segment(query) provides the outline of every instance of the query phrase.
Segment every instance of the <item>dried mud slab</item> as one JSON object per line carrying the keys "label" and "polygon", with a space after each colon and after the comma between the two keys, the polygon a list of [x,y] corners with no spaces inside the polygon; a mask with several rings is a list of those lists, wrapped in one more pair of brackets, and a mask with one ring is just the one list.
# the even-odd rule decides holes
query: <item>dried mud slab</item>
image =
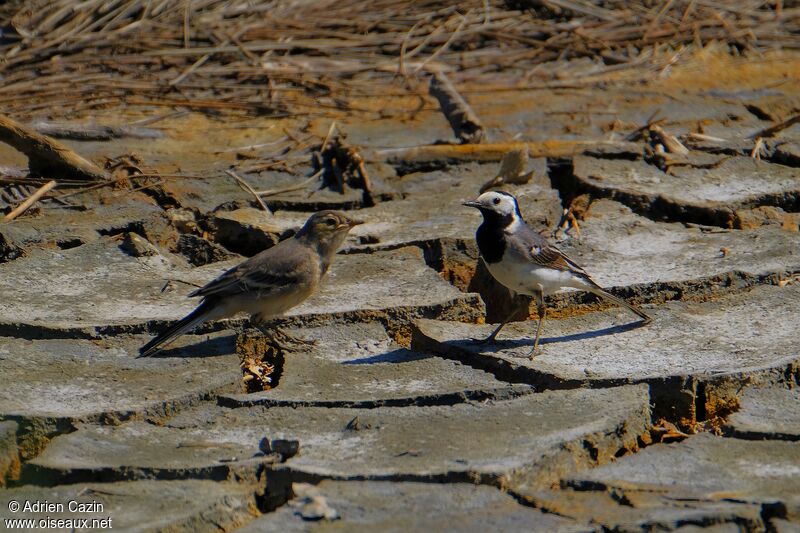
{"label": "dried mud slab", "polygon": [[[653,324],[640,328],[626,311],[616,309],[561,320],[551,319],[546,322],[541,351],[531,362],[528,358],[536,325],[534,320],[509,324],[494,344],[482,345],[473,340],[486,337],[494,326],[425,320],[416,321],[413,333],[412,349],[437,353],[492,372],[503,379],[526,382],[542,388],[602,387],[628,383],[649,383],[653,397],[655,414],[691,424],[695,421],[732,408],[741,387],[750,384],[781,382],[799,371],[800,361],[796,339],[795,303],[800,294],[800,285],[762,286],[747,292],[704,303],[671,303],[648,310],[654,317]],[[704,332],[700,337],[691,331]]]}
{"label": "dried mud slab", "polygon": [[534,490],[524,487],[515,487],[510,490],[519,500],[542,510],[592,527],[593,531],[668,531],[716,533],[737,533],[741,531],[767,531],[761,505],[727,500],[723,498],[711,500],[671,497],[661,491],[623,492],[615,488],[610,490],[574,490],[568,487],[557,490]]}
{"label": "dried mud slab", "polygon": [[[521,505],[510,496],[494,488],[467,484],[436,484],[409,482],[342,482],[325,480],[309,490],[304,491],[274,512],[266,514],[240,529],[236,533],[253,533],[267,531],[298,532],[369,531],[379,532],[400,531],[424,531],[478,533],[488,531],[573,532],[590,530],[566,518]],[[318,519],[326,513],[337,518]]]}
{"label": "dried mud slab", "polygon": [[714,502],[733,502],[761,507],[765,518],[774,517],[800,523],[800,448],[795,443],[778,441],[755,441],[718,437],[708,434],[699,434],[679,443],[653,445],[636,454],[590,471],[571,476],[564,484],[578,490],[597,491],[616,491],[624,497],[630,495],[633,500],[642,493],[657,493],[673,501]]}
{"label": "dried mud slab", "polygon": [[[36,250],[25,257],[0,266],[0,292],[9,295],[0,306],[0,330],[14,334],[19,332],[39,336],[73,336],[94,337],[107,328],[118,332],[136,326],[140,327],[152,321],[178,319],[193,308],[193,304],[183,296],[195,288],[183,283],[167,282],[177,280],[201,285],[213,278],[224,269],[219,263],[205,267],[191,269],[160,254],[133,257],[124,251],[121,242],[107,237],[79,247],[66,250]],[[234,262],[225,262],[225,266],[233,266]]]}
{"label": "dried mud slab", "polygon": [[[696,130],[698,124],[703,124],[704,133],[718,137],[735,138],[743,137],[763,127],[763,123],[750,114],[734,95],[705,95],[684,87],[670,88],[668,81],[655,91],[649,88],[621,85],[614,88],[615,94],[602,104],[598,101],[597,89],[593,87],[571,87],[565,90],[507,91],[499,99],[496,92],[478,90],[470,96],[470,101],[486,127],[492,139],[515,138],[548,141],[567,138],[602,139],[612,132],[624,135],[639,126],[646,124],[658,110],[657,118],[668,116],[670,132],[676,134]],[[564,76],[564,72],[557,74],[556,70],[573,67],[584,75],[599,66],[583,59],[542,65],[541,76],[547,77],[548,67],[553,68],[552,74]],[[752,142],[744,143],[752,150]],[[742,92],[743,99],[749,97]]]}
{"label": "dried mud slab", "polygon": [[71,433],[55,437],[41,454],[23,465],[22,480],[31,484],[48,485],[152,479],[163,480],[185,480],[192,479],[220,481],[234,479],[254,481],[264,466],[282,460],[280,455],[262,452],[261,436],[242,431],[242,426],[227,428],[224,433],[210,428],[174,429],[135,420],[118,426],[104,425],[85,425]]}
{"label": "dried mud slab", "polygon": [[[0,263],[25,255],[30,249],[48,246],[52,248],[68,249],[101,239],[103,235],[114,235],[131,231],[153,238],[157,242],[175,241],[176,233],[170,225],[162,210],[154,205],[136,201],[124,201],[111,205],[93,206],[91,210],[80,211],[69,209],[48,209],[35,216],[26,215],[11,222],[0,222],[0,244]],[[1,251],[4,246],[14,247],[19,250],[18,254],[10,255]]]}
{"label": "dried mud slab", "polygon": [[498,380],[492,375],[452,361],[406,349],[393,342],[379,323],[374,322],[363,324],[341,324],[312,328],[292,329],[291,334],[303,339],[317,341],[316,345],[300,353],[287,353],[281,366],[278,386],[267,391],[249,394],[223,395],[219,399],[222,405],[233,407],[257,405],[274,406],[300,406],[372,408],[381,406],[448,405],[470,401],[511,398],[532,392],[531,387],[524,385],[512,385]]}
{"label": "dried mud slab", "polygon": [[577,157],[573,161],[573,172],[579,188],[596,196],[607,197],[620,201],[638,212],[654,218],[694,222],[727,227],[732,219],[733,210],[768,205],[780,207],[788,211],[797,211],[800,200],[800,176],[795,169],[746,157],[731,157],[707,168],[673,167],[668,174],[642,161],[634,161]]}
{"label": "dried mud slab", "polygon": [[55,439],[43,454],[32,461],[41,476],[54,480],[80,480],[95,475],[106,479],[157,474],[162,477],[218,475],[226,466],[236,469],[259,459],[265,449],[280,448],[267,443],[298,442],[299,452],[282,465],[274,466],[274,482],[328,478],[347,480],[414,480],[448,482],[477,482],[503,485],[514,481],[548,485],[574,470],[608,462],[623,449],[635,449],[639,438],[650,426],[649,397],[645,386],[598,390],[559,391],[525,396],[511,400],[426,407],[380,407],[371,409],[264,407],[238,408],[197,408],[178,415],[163,427],[134,422],[117,427],[88,427]]}
{"label": "dried mud slab", "polygon": [[[462,206],[461,202],[477,197],[481,186],[495,175],[499,168],[499,164],[483,165],[474,163],[454,166],[445,171],[416,172],[391,180],[398,199],[382,202],[375,206],[358,210],[355,216],[365,222],[352,231],[344,248],[350,251],[370,251],[431,243],[440,239],[472,240],[481,219],[475,210]],[[281,236],[294,231],[305,222],[308,214],[291,211],[278,211],[271,217],[252,207],[214,213],[209,222],[215,227],[214,239],[230,250],[249,255],[273,244]],[[562,213],[558,194],[549,184],[545,160],[540,158],[529,163],[528,168],[534,171],[534,176],[528,184],[504,187],[520,198],[524,217],[534,226],[544,228],[556,222]]]}
{"label": "dried mud slab", "polygon": [[233,352],[233,336],[222,333],[199,346],[180,347],[194,340],[190,336],[179,340],[169,353],[182,357],[133,358],[144,339],[117,336],[112,340],[97,342],[82,340],[30,340],[5,337],[0,341],[0,373],[4,378],[4,385],[0,391],[0,418],[14,419],[20,423],[20,449],[25,458],[37,455],[50,436],[73,429],[78,423],[92,421],[113,424],[132,418],[162,420],[178,410],[196,403],[217,393],[236,391],[241,377],[238,356]]}
{"label": "dried mud slab", "polygon": [[[233,529],[250,521],[257,513],[253,486],[230,482],[190,481],[142,481],[105,484],[93,483],[46,487],[26,486],[5,490],[0,497],[0,503],[7,510],[9,501],[28,502],[44,501],[63,504],[63,511],[53,512],[16,512],[11,518],[40,520],[46,517],[55,520],[77,520],[88,519],[87,527],[76,523],[75,530],[92,529],[92,519],[102,520],[110,517],[110,522],[94,527],[135,532],[154,531],[185,531],[214,532]],[[67,504],[70,500],[85,505],[94,512],[70,512]]]}
{"label": "dried mud slab", "polygon": [[579,264],[585,267],[597,282],[606,287],[637,285],[652,286],[632,288],[633,292],[647,293],[648,297],[666,299],[665,295],[691,296],[692,292],[702,293],[725,289],[726,275],[731,274],[747,278],[752,282],[773,276],[800,271],[800,233],[784,231],[777,227],[763,227],[756,230],[723,230],[716,228],[687,226],[680,223],[655,222],[632,212],[628,207],[610,200],[599,200],[592,203],[585,220],[581,222],[581,236],[559,244],[560,248]]}
{"label": "dried mud slab", "polygon": [[726,432],[738,438],[758,440],[777,440],[800,441],[800,414],[796,408],[800,403],[800,390],[796,389],[776,388],[760,388],[752,387],[745,390],[739,398],[739,410],[729,418],[724,428]]}

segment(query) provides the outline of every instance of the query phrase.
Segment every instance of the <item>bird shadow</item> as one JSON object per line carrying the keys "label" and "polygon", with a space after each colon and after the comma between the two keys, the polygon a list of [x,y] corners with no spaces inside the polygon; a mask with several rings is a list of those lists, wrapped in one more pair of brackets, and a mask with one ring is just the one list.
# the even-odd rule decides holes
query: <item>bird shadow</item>
{"label": "bird shadow", "polygon": [[431,358],[432,355],[403,348],[399,348],[388,352],[352,360],[344,361],[340,364],[347,365],[363,365],[383,363],[388,363],[397,364],[426,359]]}
{"label": "bird shadow", "polygon": [[[227,355],[235,353],[235,346],[236,334],[231,334],[177,347],[167,348],[148,357],[153,359],[162,358],[198,358],[215,357],[223,355]],[[185,338],[192,338],[188,336]]]}
{"label": "bird shadow", "polygon": [[[590,331],[553,337],[544,337],[540,339],[540,345],[561,343],[592,339],[621,333],[637,329],[646,325],[646,321],[636,321],[621,325],[612,326]],[[529,347],[533,345],[533,335],[529,338],[501,340],[495,339],[494,342],[482,344],[480,340],[472,339],[472,344],[481,346],[481,351],[490,352],[496,352],[501,350],[510,348]]]}

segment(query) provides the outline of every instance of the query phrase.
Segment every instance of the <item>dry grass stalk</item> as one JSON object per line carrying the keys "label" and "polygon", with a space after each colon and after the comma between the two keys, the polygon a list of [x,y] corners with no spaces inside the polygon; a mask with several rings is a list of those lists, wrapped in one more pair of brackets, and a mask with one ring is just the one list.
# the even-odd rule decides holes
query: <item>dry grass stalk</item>
{"label": "dry grass stalk", "polygon": [[325,171],[321,169],[317,172],[307,179],[295,185],[289,186],[283,188],[260,191],[257,191],[256,194],[261,197],[266,197],[273,196],[289,192],[306,189],[310,185],[319,180]]}
{"label": "dry grass stalk", "polygon": [[[322,0],[315,2],[224,0],[177,2],[166,0],[120,0],[115,2],[56,0],[31,9],[26,4],[5,23],[0,66],[4,81],[0,97],[5,112],[15,116],[44,114],[57,105],[67,113],[114,105],[185,106],[194,109],[283,115],[315,109],[318,113],[355,112],[362,97],[418,97],[415,75],[450,68],[448,75],[456,87],[468,80],[473,83],[524,87],[534,66],[551,61],[588,57],[598,60],[598,71],[636,66],[657,73],[670,65],[655,59],[657,49],[722,42],[741,49],[800,48],[800,6],[760,0],[742,0],[731,3],[694,0],[585,2],[574,0],[467,0],[455,4],[441,1],[381,0],[367,3],[357,0]],[[407,108],[383,106],[381,113],[408,113]]]}
{"label": "dry grass stalk", "polygon": [[263,202],[259,193],[254,190],[246,181],[231,170],[226,170],[225,173],[234,178],[239,186],[244,190],[252,195],[262,210],[272,215],[272,213],[268,206]]}

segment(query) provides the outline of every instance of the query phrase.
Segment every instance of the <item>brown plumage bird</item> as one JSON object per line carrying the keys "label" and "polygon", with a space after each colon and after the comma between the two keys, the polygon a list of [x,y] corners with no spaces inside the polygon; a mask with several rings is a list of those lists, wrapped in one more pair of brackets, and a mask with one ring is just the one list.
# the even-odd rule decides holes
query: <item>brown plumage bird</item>
{"label": "brown plumage bird", "polygon": [[344,241],[350,229],[362,222],[348,217],[344,212],[327,210],[313,214],[295,235],[260,253],[229,270],[203,287],[193,292],[189,296],[202,298],[199,306],[193,311],[140,349],[140,356],[146,357],[155,354],[177,338],[204,322],[229,317],[241,312],[249,313],[254,321],[261,322],[281,315],[304,301],[316,291],[335,254]]}

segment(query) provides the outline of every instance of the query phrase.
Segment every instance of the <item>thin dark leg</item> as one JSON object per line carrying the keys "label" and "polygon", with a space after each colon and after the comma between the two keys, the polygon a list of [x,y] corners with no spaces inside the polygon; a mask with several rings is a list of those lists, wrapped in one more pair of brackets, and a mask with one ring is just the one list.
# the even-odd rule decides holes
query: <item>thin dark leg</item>
{"label": "thin dark leg", "polygon": [[266,338],[270,340],[272,344],[276,347],[290,351],[301,348],[307,348],[317,345],[317,339],[308,340],[302,339],[295,336],[278,327],[271,326],[267,321],[261,320],[253,320],[254,326],[262,332]]}
{"label": "thin dark leg", "polygon": [[537,290],[534,295],[537,304],[538,324],[533,347],[529,355],[529,359],[533,359],[539,343],[546,315],[546,308],[544,302],[544,298],[543,291]]}
{"label": "thin dark leg", "polygon": [[482,344],[486,343],[493,342],[498,334],[501,330],[519,311],[519,306],[513,310],[509,314],[491,334],[487,338],[477,341]]}

